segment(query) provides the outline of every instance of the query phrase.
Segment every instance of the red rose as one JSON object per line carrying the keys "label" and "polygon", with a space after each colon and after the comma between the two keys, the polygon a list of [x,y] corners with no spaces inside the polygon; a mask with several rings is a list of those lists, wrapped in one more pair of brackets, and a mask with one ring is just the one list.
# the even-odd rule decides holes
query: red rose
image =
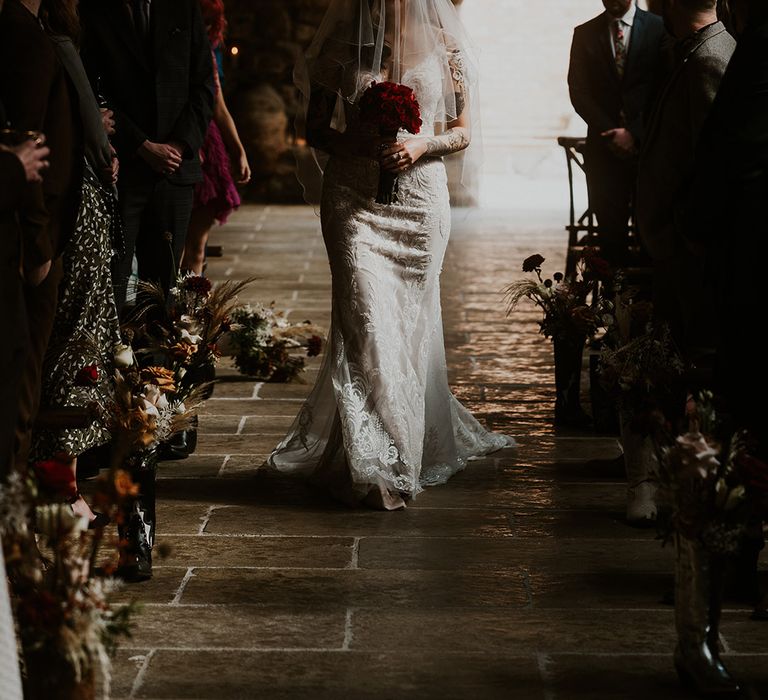
{"label": "red rose", "polygon": [[33,466],[33,470],[40,486],[47,491],[58,496],[68,498],[75,494],[76,489],[74,473],[71,464],[54,459],[37,462]]}
{"label": "red rose", "polygon": [[393,133],[403,129],[415,134],[419,132],[422,124],[418,102],[412,89],[406,86],[389,82],[378,83],[373,82],[363,95],[359,104],[361,121],[376,125],[382,133]]}
{"label": "red rose", "polygon": [[183,287],[184,289],[197,295],[203,297],[207,296],[212,291],[212,284],[209,279],[201,276],[192,275],[186,278],[183,283]]}
{"label": "red rose", "polygon": [[313,335],[308,339],[307,346],[307,355],[310,357],[314,357],[320,354],[322,349],[323,341],[319,336]]}
{"label": "red rose", "polygon": [[97,384],[99,377],[99,370],[97,365],[90,365],[84,367],[77,372],[74,382],[76,386],[91,386]]}

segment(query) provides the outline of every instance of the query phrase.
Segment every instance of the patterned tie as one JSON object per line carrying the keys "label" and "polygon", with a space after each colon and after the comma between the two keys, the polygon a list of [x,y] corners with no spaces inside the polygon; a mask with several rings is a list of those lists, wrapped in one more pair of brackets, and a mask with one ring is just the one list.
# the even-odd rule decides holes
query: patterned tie
{"label": "patterned tie", "polygon": [[148,13],[145,11],[148,9],[145,0],[131,0],[131,4],[134,26],[140,40],[143,45],[146,41],[148,33]]}
{"label": "patterned tie", "polygon": [[624,31],[623,20],[615,20],[614,27],[615,63],[619,77],[623,77],[625,71],[626,57],[626,39]]}

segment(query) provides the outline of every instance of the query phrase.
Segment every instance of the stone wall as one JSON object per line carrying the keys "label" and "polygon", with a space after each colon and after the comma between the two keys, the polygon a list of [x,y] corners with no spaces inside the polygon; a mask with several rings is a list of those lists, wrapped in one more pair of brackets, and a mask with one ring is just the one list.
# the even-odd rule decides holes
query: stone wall
{"label": "stone wall", "polygon": [[229,25],[225,58],[225,93],[253,167],[253,182],[245,194],[249,200],[283,203],[302,201],[301,190],[294,176],[295,162],[294,154],[293,119],[298,106],[298,98],[292,82],[292,72],[297,56],[308,46],[330,0],[225,0]]}

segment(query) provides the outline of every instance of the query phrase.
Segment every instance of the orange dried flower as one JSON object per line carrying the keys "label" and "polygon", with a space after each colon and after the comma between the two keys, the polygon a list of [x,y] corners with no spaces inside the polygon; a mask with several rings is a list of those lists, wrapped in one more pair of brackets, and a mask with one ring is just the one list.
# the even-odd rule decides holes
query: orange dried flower
{"label": "orange dried flower", "polygon": [[153,366],[141,369],[141,379],[145,382],[156,386],[166,393],[173,393],[176,391],[175,380],[175,375],[173,371],[163,367]]}
{"label": "orange dried flower", "polygon": [[114,485],[115,491],[118,497],[134,497],[139,495],[139,485],[134,482],[128,472],[124,470],[119,469],[115,471],[114,478]]}

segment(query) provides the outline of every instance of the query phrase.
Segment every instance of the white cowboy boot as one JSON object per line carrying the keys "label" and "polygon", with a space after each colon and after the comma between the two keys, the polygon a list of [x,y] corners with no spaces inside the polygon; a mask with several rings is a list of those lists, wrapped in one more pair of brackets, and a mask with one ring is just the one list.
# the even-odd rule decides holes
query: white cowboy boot
{"label": "white cowboy boot", "polygon": [[656,495],[657,489],[657,461],[653,443],[649,435],[638,433],[631,428],[631,420],[623,414],[621,424],[621,442],[624,454],[625,465],[628,483],[626,517],[628,522],[634,525],[649,526],[655,523],[657,515]]}

